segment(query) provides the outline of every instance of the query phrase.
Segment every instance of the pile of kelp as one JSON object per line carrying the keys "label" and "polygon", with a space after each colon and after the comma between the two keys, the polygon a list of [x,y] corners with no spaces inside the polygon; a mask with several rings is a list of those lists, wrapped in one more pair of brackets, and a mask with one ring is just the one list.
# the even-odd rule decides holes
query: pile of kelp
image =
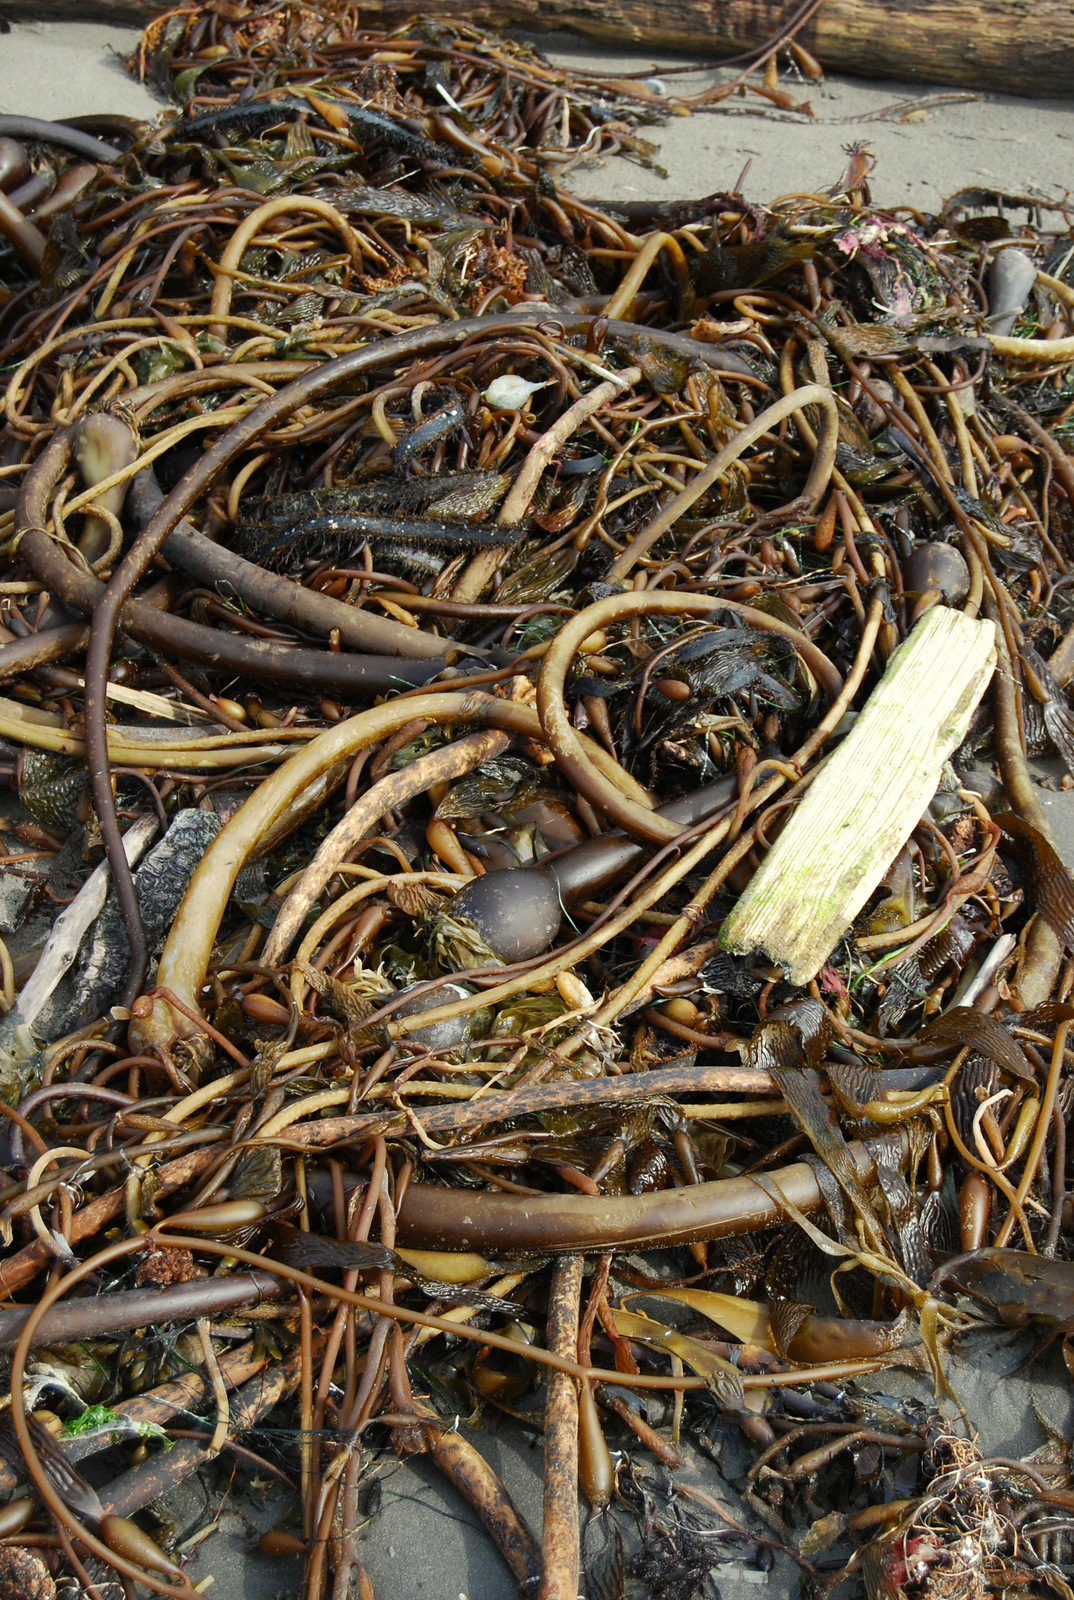
{"label": "pile of kelp", "polygon": [[[1074,231],[1065,212],[968,191],[935,216],[873,209],[863,148],[835,189],[755,207],[734,193],[632,208],[581,201],[554,180],[575,157],[631,147],[657,90],[558,73],[529,48],[420,18],[391,33],[360,31],[350,6],[212,0],[151,27],[140,61],[180,102],[155,127],[0,120],[4,422],[0,445],[0,866],[0,1209],[5,1363],[0,1578],[20,1594],[194,1593],[148,1504],[216,1457],[291,1485],[291,1509],[264,1547],[301,1556],[303,1595],[372,1594],[361,1560],[369,1476],[390,1452],[425,1454],[470,1501],[526,1594],[693,1597],[722,1561],[763,1571],[780,1550],[800,1563],[802,1592],[935,1597],[1070,1590],[1072,1487],[1061,1447],[1028,1462],[983,1459],[955,1414],[878,1398],[868,1374],[897,1362],[942,1376],[950,1338],[985,1318],[1066,1328],[1074,1272],[1067,1172],[1074,884],[1055,852],[1029,757],[1058,785],[1074,751],[1067,686],[1074,668]],[[913,624],[936,604],[994,621],[1000,667],[931,804],[859,917],[809,986],[720,944],[720,925]],[[535,1539],[472,1440],[497,1412],[545,1434],[544,1531]]]}

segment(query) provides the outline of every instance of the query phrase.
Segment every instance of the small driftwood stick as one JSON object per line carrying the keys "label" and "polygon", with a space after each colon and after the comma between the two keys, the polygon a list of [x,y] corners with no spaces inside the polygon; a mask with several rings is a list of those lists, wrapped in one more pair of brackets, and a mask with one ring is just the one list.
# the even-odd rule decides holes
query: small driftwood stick
{"label": "small driftwood stick", "polygon": [[[111,876],[106,862],[101,862],[92,872],[74,898],[56,920],[33,973],[22,990],[10,1015],[16,1022],[31,1026],[60,980],[76,959],[85,935],[104,905],[111,882]],[[131,866],[136,865],[158,831],[156,815],[147,815],[137,820],[123,836],[124,852]]]}
{"label": "small driftwood stick", "polygon": [[[418,1112],[422,1127],[431,1131],[458,1132],[527,1115],[579,1106],[632,1104],[659,1096],[687,1093],[718,1094],[776,1093],[770,1073],[746,1068],[718,1066],[698,1067],[685,1057],[678,1061],[642,1074],[626,1074],[618,1078],[574,1082],[562,1081],[477,1098],[454,1105],[440,1105]],[[287,1138],[312,1148],[342,1144],[354,1139],[395,1132],[406,1126],[406,1114],[393,1105],[390,1109],[292,1124],[288,1129]]]}
{"label": "small driftwood stick", "polygon": [[[187,1152],[157,1168],[155,1174],[158,1184],[153,1196],[157,1202],[195,1179],[220,1156],[216,1144]],[[125,1186],[121,1184],[76,1210],[67,1235],[72,1245],[95,1234],[124,1211]],[[49,1247],[39,1238],[34,1238],[3,1263],[4,1285],[9,1295],[30,1281],[54,1257]]]}
{"label": "small driftwood stick", "polygon": [[290,943],[302,925],[307,913],[347,853],[374,828],[377,819],[392,808],[426,792],[434,783],[454,781],[504,750],[510,742],[511,734],[491,729],[468,734],[381,778],[353,804],[335,828],[327,835],[279,910],[262,959],[269,965],[284,960]]}
{"label": "small driftwood stick", "polygon": [[[454,1105],[438,1105],[420,1112],[420,1123],[427,1132],[459,1132],[548,1111],[616,1105],[633,1105],[659,1097],[700,1094],[764,1096],[779,1093],[773,1076],[763,1069],[669,1064],[650,1071],[603,1080],[557,1081],[489,1096],[474,1094],[472,1098]],[[389,1110],[290,1124],[287,1134],[289,1141],[312,1148],[329,1148],[356,1140],[401,1132],[406,1126],[406,1112],[394,1106]],[[930,1068],[887,1069],[878,1099],[885,1099],[887,1090],[915,1090],[927,1086],[935,1075]],[[685,1116],[695,1114],[690,1102],[679,1105]],[[390,1086],[381,1086],[384,1098],[395,1092]],[[711,1048],[724,1048],[717,1035]]]}
{"label": "small driftwood stick", "polygon": [[965,735],[973,711],[988,684],[996,662],[995,626],[937,605],[928,612],[893,656],[852,730],[821,771],[722,926],[720,938],[726,949],[744,954],[759,948],[786,968],[791,982],[801,986],[813,979],[905,843],[935,791],[944,761]]}
{"label": "small driftwood stick", "polygon": [[[537,1600],[577,1600],[580,1573],[578,1443],[579,1400],[576,1381],[570,1374],[556,1371],[548,1374],[544,1424],[542,1571]],[[576,1359],[583,1264],[580,1255],[561,1257],[553,1271],[547,1323],[547,1346],[554,1354]]]}

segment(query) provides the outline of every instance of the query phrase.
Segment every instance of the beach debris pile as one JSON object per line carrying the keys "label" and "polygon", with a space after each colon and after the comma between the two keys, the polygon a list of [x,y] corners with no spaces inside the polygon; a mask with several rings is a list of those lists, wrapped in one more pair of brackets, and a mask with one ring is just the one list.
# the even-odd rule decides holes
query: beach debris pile
{"label": "beach debris pile", "polygon": [[[759,1573],[789,1554],[806,1593],[916,1598],[1071,1590],[1070,1467],[1059,1439],[1027,1461],[983,1457],[946,1386],[947,1351],[995,1320],[1065,1341],[1074,1325],[1067,1163],[1074,893],[1041,800],[1074,784],[1074,232],[1063,209],[968,189],[934,215],[876,209],[863,145],[823,191],[753,205],[736,192],[623,206],[579,199],[562,181],[579,160],[619,150],[642,159],[655,90],[555,70],[531,47],[421,16],[394,30],[362,29],[351,5],[210,0],[161,17],[131,63],[171,96],[159,123],[0,121],[4,418],[0,444],[0,1197],[6,1414],[0,1423],[0,1575],[26,1593],[195,1593],[162,1520],[146,1507],[216,1458],[287,1484],[290,1509],[262,1542],[311,1597],[373,1594],[363,1555],[369,1483],[394,1455],[425,1455],[470,1503],[526,1596],[702,1595],[721,1561]],[[481,1452],[480,1420],[544,1432],[544,1527],[530,1530]],[[931,1403],[887,1396],[882,1372],[900,1364],[932,1377]]]}

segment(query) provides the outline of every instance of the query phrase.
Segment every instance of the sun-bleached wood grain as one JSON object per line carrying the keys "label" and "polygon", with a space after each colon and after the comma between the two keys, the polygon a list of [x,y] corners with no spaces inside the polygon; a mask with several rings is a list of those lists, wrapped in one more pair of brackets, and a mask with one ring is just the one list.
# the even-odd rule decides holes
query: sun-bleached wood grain
{"label": "sun-bleached wood grain", "polygon": [[936,790],[944,761],[964,738],[973,711],[989,682],[997,659],[993,623],[973,620],[947,607],[931,608],[891,657],[884,674],[847,737],[834,750],[722,926],[719,939],[726,949],[744,954],[758,949],[787,969],[791,982],[801,985],[813,979],[909,837]]}

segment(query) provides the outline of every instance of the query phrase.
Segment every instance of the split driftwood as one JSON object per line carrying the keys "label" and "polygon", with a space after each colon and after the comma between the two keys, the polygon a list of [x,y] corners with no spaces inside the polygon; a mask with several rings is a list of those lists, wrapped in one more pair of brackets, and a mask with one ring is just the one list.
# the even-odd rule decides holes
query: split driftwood
{"label": "split driftwood", "polygon": [[[830,70],[1042,97],[1074,95],[1074,9],[1064,0],[898,0],[824,0],[817,14],[795,37]],[[658,7],[653,0],[520,0],[441,0],[429,10],[482,25],[520,24],[534,30],[569,29],[585,37],[620,44],[641,44],[717,58],[749,50],[779,35],[797,8],[786,0],[666,0]],[[102,20],[141,26],[166,8],[156,0],[55,0],[0,0],[0,18],[70,20],[77,9],[79,21]],[[366,0],[362,7],[363,24],[398,23],[416,11],[412,0]]]}
{"label": "split driftwood", "polygon": [[744,953],[759,948],[785,967],[792,983],[805,984],[815,977],[910,835],[935,792],[944,762],[965,736],[971,716],[991,678],[996,661],[995,626],[940,605],[930,609],[895,653],[848,736],[828,760],[723,924],[719,938],[727,949]]}

